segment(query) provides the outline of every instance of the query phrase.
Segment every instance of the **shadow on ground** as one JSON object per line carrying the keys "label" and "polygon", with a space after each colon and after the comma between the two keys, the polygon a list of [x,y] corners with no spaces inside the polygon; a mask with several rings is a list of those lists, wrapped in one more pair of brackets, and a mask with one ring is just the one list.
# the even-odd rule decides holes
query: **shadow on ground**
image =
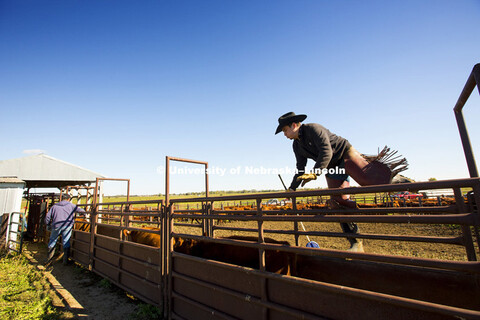
{"label": "shadow on ground", "polygon": [[144,303],[128,295],[122,290],[101,277],[73,263],[64,267],[62,263],[63,253],[57,253],[53,262],[45,268],[44,264],[47,254],[47,249],[45,244],[36,242],[28,242],[24,250],[25,254],[32,264],[42,271],[49,281],[55,291],[56,295],[53,300],[55,307],[65,309],[67,314],[72,313],[72,319],[94,319],[98,320],[107,319],[149,319],[141,314],[141,309],[144,308]]}

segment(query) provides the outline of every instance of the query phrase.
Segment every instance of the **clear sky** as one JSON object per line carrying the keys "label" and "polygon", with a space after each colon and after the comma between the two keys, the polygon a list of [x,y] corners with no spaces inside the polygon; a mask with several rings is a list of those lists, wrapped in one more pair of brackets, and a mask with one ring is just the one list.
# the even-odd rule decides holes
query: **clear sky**
{"label": "clear sky", "polygon": [[[174,1],[63,0],[52,1],[0,0],[0,134],[0,159],[20,158],[40,149],[51,156],[114,178],[131,178],[133,194],[164,193],[165,155],[207,161],[211,167],[226,170],[226,175],[210,174],[210,190],[282,189],[277,174],[248,174],[247,169],[268,169],[295,168],[295,161],[290,141],[281,135],[274,135],[278,117],[289,111],[308,114],[307,122],[317,122],[349,140],[360,152],[370,154],[387,144],[407,157],[411,167],[404,175],[417,180],[463,178],[468,173],[452,109],[474,65],[480,62],[480,1],[319,1],[310,0]],[[468,102],[464,111],[475,154],[480,157],[480,130],[477,125],[480,113],[480,98],[477,89]],[[203,175],[172,174],[172,193],[202,191]],[[307,187],[326,186],[323,176]],[[292,174],[283,174],[285,182],[290,183]]]}

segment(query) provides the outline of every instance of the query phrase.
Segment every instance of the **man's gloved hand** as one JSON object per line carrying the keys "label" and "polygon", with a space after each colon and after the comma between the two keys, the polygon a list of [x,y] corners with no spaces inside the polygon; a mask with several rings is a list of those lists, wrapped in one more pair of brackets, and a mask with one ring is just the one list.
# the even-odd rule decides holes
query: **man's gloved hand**
{"label": "man's gloved hand", "polygon": [[308,182],[312,180],[316,180],[317,178],[317,177],[314,173],[310,173],[308,174],[304,174],[296,178],[297,181],[303,180],[301,185],[302,187]]}

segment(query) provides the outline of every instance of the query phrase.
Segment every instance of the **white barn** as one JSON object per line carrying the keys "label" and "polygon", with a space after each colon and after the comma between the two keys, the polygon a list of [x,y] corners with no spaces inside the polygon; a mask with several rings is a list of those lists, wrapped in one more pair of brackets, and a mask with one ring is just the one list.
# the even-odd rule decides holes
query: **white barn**
{"label": "white barn", "polygon": [[84,185],[95,182],[97,177],[104,178],[101,174],[91,171],[44,154],[38,154],[30,156],[14,159],[0,161],[0,177],[16,177],[21,180],[25,181],[25,186],[27,189],[32,188],[61,188],[70,185]]}
{"label": "white barn", "polygon": [[[22,212],[26,213],[26,208],[21,208],[22,196],[26,187],[26,196],[28,204],[28,223],[27,232],[32,238],[37,237],[39,231],[42,225],[42,220],[49,207],[56,201],[54,193],[44,196],[30,197],[30,189],[35,188],[58,188],[59,191],[68,186],[84,186],[94,184],[97,178],[105,178],[105,176],[92,171],[43,154],[39,154],[15,159],[0,161],[0,176],[3,180],[3,186],[0,190],[0,215],[2,218],[2,233],[8,233],[5,220],[11,212]],[[0,248],[2,245],[1,240],[5,239],[6,235],[0,234]],[[17,214],[14,219],[19,219]]]}

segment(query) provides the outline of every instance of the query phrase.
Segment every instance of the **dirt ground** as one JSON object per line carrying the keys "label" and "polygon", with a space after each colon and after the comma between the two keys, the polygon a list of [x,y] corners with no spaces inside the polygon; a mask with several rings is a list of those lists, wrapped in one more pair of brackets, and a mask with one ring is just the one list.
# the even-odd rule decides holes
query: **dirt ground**
{"label": "dirt ground", "polygon": [[143,303],[127,294],[107,281],[89,271],[74,264],[64,266],[62,263],[62,254],[56,257],[55,262],[45,269],[44,264],[47,253],[46,245],[42,243],[27,242],[24,252],[27,257],[47,278],[55,292],[53,299],[54,306],[65,311],[63,314],[65,319],[93,319],[97,320],[118,319],[138,319],[139,308],[142,308]]}
{"label": "dirt ground", "polygon": [[[467,261],[466,249],[462,246],[457,245],[399,241],[395,241],[364,239],[363,242],[365,252],[368,253],[417,257],[446,260]],[[363,234],[386,235],[408,235],[436,237],[461,237],[462,233],[460,227],[456,225],[434,225],[412,224],[389,224],[359,223],[359,232]],[[316,241],[322,249],[346,250],[350,247],[349,242],[344,237],[327,237],[309,236],[310,240]],[[302,224],[306,231],[330,232],[341,233],[342,231],[339,223],[315,223],[309,222]],[[264,222],[264,230],[293,230],[293,222]],[[219,226],[257,229],[257,222],[236,221],[222,224]],[[295,239],[293,235],[273,234],[265,233],[265,236],[282,241],[289,241],[291,245],[295,245]],[[233,234],[240,235],[255,235],[255,233],[236,232],[220,230],[216,230],[215,237],[228,236]],[[305,247],[308,241],[307,236],[299,236],[299,246]],[[181,233],[196,232],[189,228],[177,228],[176,232]],[[302,225],[299,223],[298,230],[303,231]],[[478,246],[475,244],[476,253],[479,254]]]}

